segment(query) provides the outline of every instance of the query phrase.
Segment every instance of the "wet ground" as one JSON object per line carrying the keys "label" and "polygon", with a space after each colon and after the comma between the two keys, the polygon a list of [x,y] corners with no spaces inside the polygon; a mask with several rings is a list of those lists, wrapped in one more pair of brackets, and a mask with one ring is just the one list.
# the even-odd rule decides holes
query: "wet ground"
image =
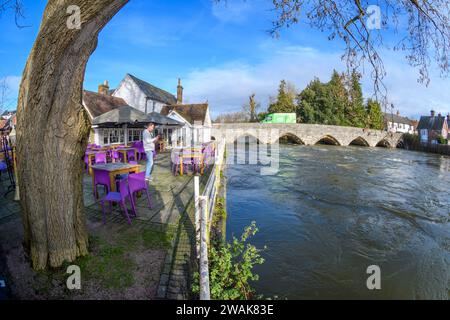
{"label": "wet ground", "polygon": [[[19,203],[13,201],[13,193],[0,197],[0,273],[0,280],[5,277],[8,295],[15,299],[150,299],[157,298],[180,299],[187,298],[189,294],[191,241],[193,215],[192,200],[194,189],[192,175],[172,176],[169,153],[158,154],[153,173],[153,180],[149,186],[154,208],[149,209],[144,195],[137,199],[137,218],[132,218],[132,226],[128,225],[120,210],[116,207],[107,215],[106,224],[102,224],[102,213],[100,203],[93,197],[92,186],[92,178],[88,175],[84,176],[84,196],[88,230],[90,235],[91,257],[77,262],[86,270],[87,278],[82,292],[68,292],[65,283],[67,276],[64,270],[54,270],[48,273],[34,273],[22,248],[22,228]],[[2,175],[0,183],[0,195],[4,194],[9,184],[6,175]],[[201,179],[201,183],[206,182],[207,174]],[[104,188],[99,187],[100,198]]]}

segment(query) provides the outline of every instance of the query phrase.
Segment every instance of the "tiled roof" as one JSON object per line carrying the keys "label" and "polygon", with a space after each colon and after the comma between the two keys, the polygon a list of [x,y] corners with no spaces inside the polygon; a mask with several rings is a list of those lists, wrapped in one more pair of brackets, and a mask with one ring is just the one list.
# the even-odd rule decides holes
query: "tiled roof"
{"label": "tiled roof", "polygon": [[174,110],[176,112],[190,123],[193,124],[196,122],[200,122],[204,125],[207,112],[208,108],[208,104],[207,103],[203,104],[194,104],[172,105],[167,105],[162,108],[161,114],[167,116],[170,112]]}
{"label": "tiled roof", "polygon": [[406,117],[401,116],[396,114],[383,113],[383,115],[385,119],[385,121],[387,121],[395,123],[405,124],[412,125],[412,120]]}
{"label": "tiled roof", "polygon": [[420,130],[424,129],[433,130],[438,130],[436,131],[442,130],[444,125],[445,121],[447,121],[446,117],[440,116],[433,116],[435,117],[427,116],[422,116],[420,119],[417,129]]}
{"label": "tiled roof", "polygon": [[171,104],[176,104],[177,100],[175,96],[170,93],[166,91],[156,87],[130,74],[127,74],[137,85],[142,91],[147,96],[153,100],[159,101],[159,102],[170,105]]}
{"label": "tiled roof", "polygon": [[97,125],[111,123],[117,123],[119,124],[126,123],[145,122],[146,114],[130,106],[121,106],[103,114],[93,119],[93,124]]}
{"label": "tiled roof", "polygon": [[83,95],[83,103],[88,112],[93,119],[103,114],[115,109],[123,106],[127,106],[127,103],[121,98],[114,97],[93,92],[84,90]]}

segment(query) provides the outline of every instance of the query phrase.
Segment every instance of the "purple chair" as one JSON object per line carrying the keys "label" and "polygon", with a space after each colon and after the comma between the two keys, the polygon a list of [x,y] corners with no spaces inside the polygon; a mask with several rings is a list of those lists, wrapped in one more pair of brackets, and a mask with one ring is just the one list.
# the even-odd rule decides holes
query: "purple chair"
{"label": "purple chair", "polygon": [[146,155],[145,150],[143,144],[143,142],[138,142],[136,146],[137,151],[138,155],[138,160],[142,160],[146,159]]}
{"label": "purple chair", "polygon": [[130,174],[128,178],[128,185],[131,198],[134,208],[136,208],[135,196],[137,192],[144,191],[146,192],[149,209],[152,209],[152,202],[147,183],[145,180],[145,172],[141,172],[141,173],[134,174]]}
{"label": "purple chair", "polygon": [[90,164],[89,161],[89,157],[86,153],[84,159],[86,172],[89,172],[89,168]]}
{"label": "purple chair", "polygon": [[198,173],[200,173],[201,169],[202,161],[203,163],[202,158],[204,158],[204,154],[200,153],[195,153],[195,157],[193,159],[193,163],[192,161],[193,167],[193,172]]}
{"label": "purple chair", "polygon": [[135,150],[128,150],[127,153],[127,160],[129,163],[130,159],[132,161],[137,161],[136,157]]}
{"label": "purple chair", "polygon": [[171,156],[172,160],[172,171],[174,175],[177,175],[179,172],[180,161],[180,157],[178,152],[173,151],[173,152]]}
{"label": "purple chair", "polygon": [[108,193],[111,189],[109,173],[107,171],[99,170],[94,170],[94,180],[93,193],[95,198],[98,199],[98,195],[97,186],[102,184],[105,188],[105,193]]}
{"label": "purple chair", "polygon": [[107,162],[107,160],[106,153],[102,153],[104,152],[100,153],[96,153],[95,156],[95,164],[106,164]]}
{"label": "purple chair", "polygon": [[182,160],[183,164],[183,172],[188,173],[188,172],[192,165],[193,164],[192,159],[190,156],[192,155],[192,152],[189,150],[182,152],[183,158]]}
{"label": "purple chair", "polygon": [[122,154],[115,150],[111,150],[111,158],[113,161],[114,162],[120,162],[121,160],[120,154]]}
{"label": "purple chair", "polygon": [[106,201],[109,202],[109,209],[112,213],[112,203],[116,203],[120,204],[121,208],[124,212],[126,218],[129,225],[131,225],[131,220],[128,211],[126,201],[128,197],[130,200],[131,206],[134,216],[136,216],[136,212],[133,200],[131,199],[129,190],[127,184],[127,179],[123,179],[119,181],[119,192],[110,192],[101,200],[101,204],[103,213],[103,224],[107,223],[105,219],[106,215],[104,204]]}

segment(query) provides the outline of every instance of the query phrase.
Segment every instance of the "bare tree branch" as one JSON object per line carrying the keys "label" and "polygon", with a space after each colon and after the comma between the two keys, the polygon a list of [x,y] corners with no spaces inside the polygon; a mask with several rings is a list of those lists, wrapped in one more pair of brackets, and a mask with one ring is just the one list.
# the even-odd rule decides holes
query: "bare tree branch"
{"label": "bare tree branch", "polygon": [[[276,17],[269,32],[273,37],[279,37],[282,29],[298,24],[301,20],[312,27],[321,31],[329,33],[329,41],[337,37],[344,41],[346,47],[343,58],[346,62],[349,74],[354,69],[363,68],[366,61],[372,70],[371,75],[374,85],[374,91],[378,98],[386,98],[387,89],[383,83],[386,72],[379,52],[385,48],[392,49],[405,52],[407,60],[411,66],[416,67],[419,71],[418,81],[429,85],[429,70],[435,63],[441,72],[441,76],[448,76],[449,71],[450,15],[450,2],[446,0],[381,0],[375,1],[361,0],[272,0],[274,10]],[[371,30],[368,26],[366,9],[373,4],[377,4],[382,11],[381,22],[382,30]],[[386,36],[383,32],[393,29],[395,35],[401,38],[393,48],[388,48],[383,41]],[[213,0],[217,2],[227,0]]]}
{"label": "bare tree branch", "polygon": [[28,27],[29,26],[20,25],[19,20],[24,18],[24,8],[22,0],[0,0],[0,17],[3,12],[12,11],[14,12],[14,17],[16,26],[20,28]]}

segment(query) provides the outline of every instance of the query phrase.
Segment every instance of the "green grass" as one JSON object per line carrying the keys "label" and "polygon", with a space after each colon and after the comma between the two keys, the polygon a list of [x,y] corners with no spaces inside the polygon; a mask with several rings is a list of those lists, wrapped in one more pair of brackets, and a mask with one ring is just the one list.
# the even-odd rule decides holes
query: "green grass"
{"label": "green grass", "polygon": [[173,237],[174,236],[173,231],[162,232],[162,231],[145,230],[142,235],[143,244],[145,248],[150,248],[161,247],[166,249],[170,248]]}
{"label": "green grass", "polygon": [[173,230],[162,231],[151,229],[140,230],[138,231],[131,229],[125,231],[110,243],[98,236],[90,236],[90,254],[77,260],[74,264],[80,267],[83,277],[100,281],[106,288],[117,289],[131,287],[135,282],[133,272],[136,267],[135,261],[129,257],[128,253],[135,251],[139,252],[140,249],[153,249],[158,248],[165,249],[169,248],[173,237]]}

